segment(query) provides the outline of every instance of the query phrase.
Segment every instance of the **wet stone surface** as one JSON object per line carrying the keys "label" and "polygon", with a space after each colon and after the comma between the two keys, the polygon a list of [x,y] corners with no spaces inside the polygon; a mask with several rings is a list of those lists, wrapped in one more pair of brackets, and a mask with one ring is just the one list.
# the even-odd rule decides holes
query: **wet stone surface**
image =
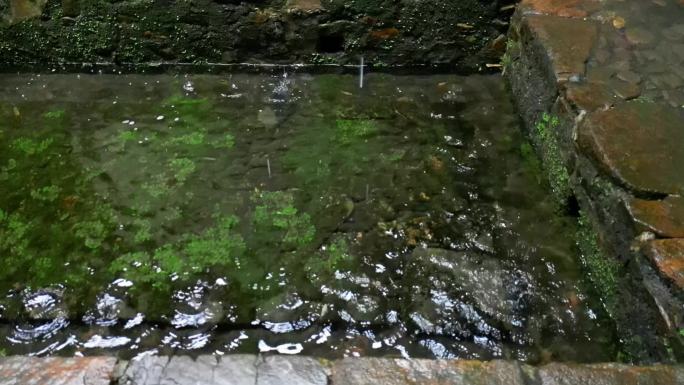
{"label": "wet stone surface", "polygon": [[578,79],[583,77],[585,72],[585,64],[596,40],[597,28],[595,22],[589,21],[570,19],[558,16],[542,16],[530,15],[525,20],[532,33],[541,45],[547,50],[551,63],[551,69],[556,75],[557,82],[566,82],[571,79]]}
{"label": "wet stone surface", "polygon": [[265,75],[6,75],[0,97],[0,251],[12,261],[0,275],[0,348],[11,354],[113,354],[127,359],[149,355],[251,353],[304,354],[329,358],[372,356],[481,359],[504,358],[535,362],[550,359],[598,362],[615,358],[615,332],[599,301],[587,292],[578,261],[573,219],[559,213],[519,129],[517,117],[500,76],[393,76],[368,73],[362,90],[355,76],[278,73]]}
{"label": "wet stone surface", "polygon": [[684,164],[684,131],[681,126],[684,121],[684,110],[647,102],[635,101],[618,105],[611,109],[589,114],[579,129],[579,142],[586,154],[592,154],[602,167],[621,184],[637,192],[672,194],[677,195],[684,192],[684,176],[679,165]]}
{"label": "wet stone surface", "polygon": [[583,18],[587,16],[592,12],[600,8],[601,5],[599,1],[593,0],[524,0],[520,2],[520,12],[524,14],[531,14],[529,15],[540,14],[551,15],[564,17]]}
{"label": "wet stone surface", "polygon": [[488,63],[495,63],[502,51],[495,44],[505,33],[512,9],[500,7],[512,2],[465,0],[457,2],[441,0],[408,1],[280,0],[220,1],[209,0],[172,1],[162,6],[154,2],[93,0],[86,2],[63,0],[47,6],[47,0],[13,0],[0,2],[0,64],[10,68],[25,67],[31,63],[53,64],[72,63],[77,67],[83,63],[112,63],[152,68],[162,63],[279,63],[340,64],[357,63],[360,56],[365,56],[366,64],[379,66],[439,64],[453,66],[469,71],[479,71]]}
{"label": "wet stone surface", "polygon": [[109,385],[114,379],[114,371],[117,360],[112,357],[70,358],[62,358],[56,357],[50,358],[18,357],[0,358],[0,385],[41,385],[45,384],[56,385]]}
{"label": "wet stone surface", "polygon": [[521,367],[518,363],[498,361],[488,362],[462,361],[393,360],[381,359],[368,359],[364,360],[344,360],[334,365],[332,369],[331,384],[361,385],[382,384],[392,385],[417,384],[480,384],[497,385],[525,385]]}
{"label": "wet stone surface", "polygon": [[666,277],[681,290],[684,290],[684,239],[664,239],[662,240],[656,240],[648,242],[644,249],[646,254],[658,268],[662,274]]}
{"label": "wet stone surface", "polygon": [[146,357],[132,362],[120,361],[114,371],[114,359],[92,358],[50,358],[46,359],[21,357],[0,360],[0,385],[54,384],[59,385],[247,385],[495,385],[623,385],[627,384],[652,385],[684,385],[684,368],[673,366],[634,367],[615,364],[583,365],[552,364],[539,367],[530,366],[511,361],[492,361],[488,362],[459,360],[389,359],[368,358],[364,359],[349,359],[322,362],[308,357],[263,356],[245,355],[229,355],[221,357],[210,356],[188,357]]}
{"label": "wet stone surface", "polygon": [[660,201],[637,199],[632,199],[629,203],[629,209],[635,221],[659,236],[669,238],[684,238],[684,198],[672,196]]}
{"label": "wet stone surface", "polygon": [[[604,288],[611,279],[620,279],[621,285],[633,285],[630,291],[648,291],[638,303],[651,310],[641,312],[664,322],[634,321],[639,315],[631,314],[618,304],[612,311],[624,331],[632,329],[634,324],[651,325],[634,333],[633,340],[641,340],[646,329],[650,330],[654,347],[663,337],[681,345],[684,326],[676,314],[667,314],[671,309],[682,308],[681,276],[684,272],[680,249],[684,218],[680,200],[684,189],[684,174],[680,171],[684,160],[684,64],[684,3],[675,0],[633,1],[530,1],[523,1],[514,17],[510,34],[508,75],[527,126],[533,137],[542,138],[545,158],[556,160],[548,166],[551,183],[560,180],[558,169],[565,169],[569,175],[567,182],[580,201],[582,213],[597,232],[596,251],[600,263],[587,265],[598,287],[610,298],[616,291]],[[616,262],[640,265],[640,273],[618,269],[622,273],[607,274],[607,264]],[[551,134],[543,122],[552,115],[564,123],[558,132]],[[675,360],[670,347],[660,346],[661,354]],[[537,91],[526,88],[527,84],[544,85]],[[640,251],[644,247],[651,258],[642,258]],[[555,143],[548,144],[550,135],[558,136]],[[651,273],[652,263],[661,275]],[[634,348],[637,356],[646,349]]]}

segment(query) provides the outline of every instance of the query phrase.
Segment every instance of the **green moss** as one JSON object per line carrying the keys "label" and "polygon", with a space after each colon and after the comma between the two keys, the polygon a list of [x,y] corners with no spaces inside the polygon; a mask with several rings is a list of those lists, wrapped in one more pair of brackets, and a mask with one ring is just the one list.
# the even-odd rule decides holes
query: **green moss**
{"label": "green moss", "polygon": [[205,133],[200,131],[194,132],[184,135],[172,138],[169,142],[169,144],[181,145],[198,146],[204,144],[205,140]]}
{"label": "green moss", "polygon": [[335,239],[325,248],[324,253],[327,258],[316,259],[324,264],[321,270],[324,271],[333,272],[342,267],[342,265],[352,260],[349,243],[345,238],[339,237]]}
{"label": "green moss", "polygon": [[168,292],[175,281],[179,284],[186,284],[193,281],[199,273],[204,272],[213,267],[236,265],[236,259],[241,257],[245,250],[246,246],[242,237],[234,232],[239,220],[233,216],[218,217],[215,225],[196,235],[187,235],[177,242],[163,245],[152,252],[134,252],[123,255],[114,260],[108,270],[113,274],[122,276],[135,282],[138,290],[151,287],[159,291]]}
{"label": "green moss", "polygon": [[0,250],[9,251],[10,259],[6,262],[10,271],[16,268],[16,259],[23,259],[27,254],[29,243],[28,235],[32,229],[31,225],[23,220],[18,214],[8,214],[0,209]]}
{"label": "green moss", "polygon": [[59,120],[63,119],[66,115],[66,111],[62,109],[56,109],[47,112],[43,115],[45,119],[54,120]]}
{"label": "green moss", "polygon": [[180,183],[184,183],[191,174],[195,172],[196,168],[195,162],[190,159],[186,158],[178,158],[180,159],[175,159],[170,162],[170,165],[173,171],[175,179]]}
{"label": "green moss", "polygon": [[152,240],[152,225],[149,219],[143,219],[137,218],[139,219],[135,219],[133,223],[136,229],[134,237],[134,243],[143,243]]}
{"label": "green moss", "polygon": [[557,117],[544,113],[541,119],[535,126],[535,134],[541,146],[542,163],[547,175],[554,195],[562,206],[572,194],[570,186],[570,177],[563,159],[557,132],[560,126],[560,122]]}
{"label": "green moss", "polygon": [[48,202],[54,202],[58,197],[62,189],[58,186],[53,185],[31,190],[31,197],[37,200]]}
{"label": "green moss", "polygon": [[77,284],[88,280],[90,265],[104,259],[103,250],[113,250],[117,247],[108,242],[116,228],[116,219],[112,209],[107,202],[100,201],[92,189],[92,181],[99,174],[83,168],[80,159],[75,159],[70,152],[60,150],[71,146],[70,137],[62,132],[60,127],[66,114],[61,109],[44,112],[37,111],[35,116],[26,116],[26,120],[34,119],[36,130],[14,131],[6,138],[0,138],[3,150],[0,156],[4,164],[0,168],[0,194],[3,198],[0,204],[3,210],[0,216],[0,254],[6,256],[4,261],[6,268],[0,272],[0,281],[4,288],[17,284],[40,287],[58,282],[66,282],[71,290],[90,290]]}
{"label": "green moss", "polygon": [[589,276],[591,280],[601,295],[609,311],[613,311],[616,305],[616,296],[618,284],[618,275],[619,267],[616,261],[609,259],[600,252],[598,236],[594,230],[590,220],[586,214],[581,211],[578,221],[577,242],[581,252],[583,262],[588,270]]}
{"label": "green moss", "polygon": [[282,246],[286,249],[292,249],[303,248],[309,246],[313,240],[315,235],[315,228],[311,222],[310,216],[305,213],[300,213],[294,204],[294,197],[291,193],[280,191],[273,192],[261,191],[257,191],[252,198],[256,205],[253,216],[253,220],[257,233],[265,239],[270,239],[271,241],[282,242]]}
{"label": "green moss", "polygon": [[309,58],[308,63],[318,65],[328,65],[339,64],[339,58],[334,55],[329,55],[318,53],[312,53]]}
{"label": "green moss", "polygon": [[117,34],[114,20],[101,20],[82,17],[77,19],[76,23],[72,26],[63,29],[60,46],[62,59],[87,62],[96,62],[101,58],[114,50],[117,44],[116,40]]}
{"label": "green moss", "polygon": [[358,140],[370,137],[378,132],[378,128],[374,121],[361,119],[338,119],[336,122],[337,129],[336,136],[338,142],[342,144],[350,144]]}
{"label": "green moss", "polygon": [[307,279],[318,284],[327,284],[333,279],[336,271],[342,271],[352,268],[357,262],[354,254],[352,251],[352,246],[348,235],[339,233],[341,234],[334,234],[331,239],[316,252],[313,257],[307,259],[304,267],[307,277]]}
{"label": "green moss", "polygon": [[235,139],[233,135],[229,134],[224,134],[222,138],[219,139],[212,142],[212,146],[215,148],[219,148],[228,149],[233,148],[235,144]]}
{"label": "green moss", "polygon": [[130,131],[126,130],[128,131],[122,131],[119,135],[119,141],[123,143],[134,141],[137,141],[139,137],[138,133],[134,131]]}
{"label": "green moss", "polygon": [[158,199],[168,195],[172,191],[167,179],[163,174],[159,174],[154,176],[147,182],[143,183],[142,189],[154,199]]}
{"label": "green moss", "polygon": [[78,223],[75,227],[75,234],[84,241],[85,246],[91,249],[98,249],[103,243],[110,231],[105,224],[99,221],[85,221]]}
{"label": "green moss", "polygon": [[506,52],[502,55],[500,63],[504,69],[504,73],[509,70],[513,63],[515,59],[514,58],[518,57],[520,49],[520,43],[511,39],[506,42]]}
{"label": "green moss", "polygon": [[53,140],[49,138],[40,141],[29,138],[17,138],[11,145],[12,147],[17,149],[26,155],[33,155],[40,154],[46,151],[51,144],[52,144]]}

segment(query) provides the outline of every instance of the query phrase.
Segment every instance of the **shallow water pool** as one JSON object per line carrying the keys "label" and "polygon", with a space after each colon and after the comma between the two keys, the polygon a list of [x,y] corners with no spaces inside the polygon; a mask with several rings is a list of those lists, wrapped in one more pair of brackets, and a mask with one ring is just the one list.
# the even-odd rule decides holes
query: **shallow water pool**
{"label": "shallow water pool", "polygon": [[614,328],[583,281],[574,240],[575,222],[559,212],[539,172],[531,147],[522,139],[516,114],[500,76],[397,76],[370,74],[361,90],[355,76],[282,73],[275,75],[3,75],[0,93],[0,289],[0,350],[5,354],[116,354],[120,355],[261,352],[314,355],[329,358],[349,356],[387,356],[490,359],[611,361],[616,352]]}

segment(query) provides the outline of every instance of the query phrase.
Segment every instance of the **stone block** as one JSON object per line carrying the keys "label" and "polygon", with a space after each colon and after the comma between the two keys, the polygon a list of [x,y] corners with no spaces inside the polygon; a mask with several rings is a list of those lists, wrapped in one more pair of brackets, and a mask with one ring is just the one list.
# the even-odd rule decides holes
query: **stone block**
{"label": "stone block", "polygon": [[10,5],[11,13],[9,19],[11,24],[17,23],[25,20],[37,17],[41,15],[46,4],[48,0],[10,0]]}
{"label": "stone block", "polygon": [[680,170],[684,162],[684,130],[682,125],[684,112],[657,104],[634,101],[617,105],[615,108],[590,114],[579,128],[578,142],[581,150],[595,159],[600,167],[622,185],[634,191],[644,193],[656,193],[678,195],[684,192],[684,173]]}
{"label": "stone block", "polygon": [[256,385],[279,385],[283,384],[294,385],[326,385],[328,376],[322,364],[314,358],[301,356],[281,356],[276,355],[265,357],[263,361],[257,365],[258,375]]}
{"label": "stone block", "polygon": [[506,361],[494,361],[488,362],[457,360],[432,360],[414,359],[410,360],[396,359],[362,358],[364,359],[347,359],[336,362],[332,369],[332,385],[411,385],[415,384],[444,385],[448,384],[471,385],[481,384],[494,385],[524,385],[521,368],[518,363]]}
{"label": "stone block", "polygon": [[682,373],[681,368],[666,366],[639,367],[617,364],[577,365],[559,363],[547,365],[538,369],[538,375],[541,385],[576,385],[580,384],[603,385],[622,385],[629,384],[652,385],[668,384],[677,385],[682,384]]}
{"label": "stone block", "polygon": [[654,240],[649,242],[644,248],[645,255],[649,257],[660,273],[664,277],[674,284],[681,290],[684,290],[684,239],[674,239]]}
{"label": "stone block", "polygon": [[595,44],[598,30],[596,22],[553,16],[542,16],[534,15],[526,17],[525,22],[536,43],[543,47],[548,58],[558,83],[564,83],[571,79],[580,79],[584,77],[586,70],[586,63]]}
{"label": "stone block", "polygon": [[525,13],[552,15],[566,17],[582,18],[586,17],[592,12],[596,11],[600,6],[600,2],[593,0],[523,0],[520,4],[521,11]]}
{"label": "stone block", "polygon": [[663,200],[648,200],[632,198],[628,203],[628,208],[635,222],[662,237],[671,238],[684,238],[684,198],[680,197],[668,197]]}
{"label": "stone block", "polygon": [[43,358],[19,356],[0,359],[0,385],[109,385],[114,377],[113,373],[116,363],[116,357],[99,357],[67,358],[55,357]]}

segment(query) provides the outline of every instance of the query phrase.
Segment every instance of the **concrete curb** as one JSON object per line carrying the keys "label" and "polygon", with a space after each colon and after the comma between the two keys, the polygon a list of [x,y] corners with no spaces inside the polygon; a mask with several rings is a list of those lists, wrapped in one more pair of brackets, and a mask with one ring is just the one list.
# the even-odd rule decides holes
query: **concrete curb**
{"label": "concrete curb", "polygon": [[564,385],[574,384],[611,385],[637,384],[644,385],[673,385],[684,384],[684,366],[653,366],[639,367],[615,364],[574,365],[557,363],[535,367],[512,361],[481,361],[363,358],[328,361],[302,356],[285,356],[229,355],[225,356],[201,356],[194,358],[187,356],[162,357],[148,356],[132,361],[118,361],[112,357],[59,358],[12,357],[0,359],[0,385],[38,384],[67,385],[253,385],[399,385],[407,384],[510,385]]}

